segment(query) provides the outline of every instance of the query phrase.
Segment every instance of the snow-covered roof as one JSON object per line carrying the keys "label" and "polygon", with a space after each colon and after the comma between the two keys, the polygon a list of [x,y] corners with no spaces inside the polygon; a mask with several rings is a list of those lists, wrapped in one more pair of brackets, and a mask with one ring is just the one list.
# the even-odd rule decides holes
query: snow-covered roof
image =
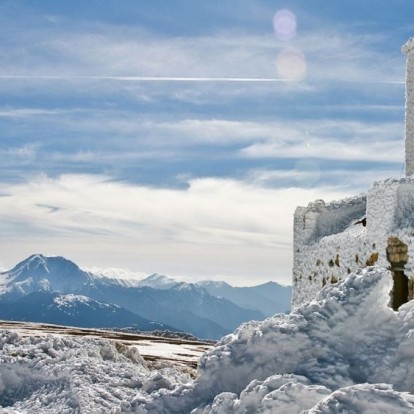
{"label": "snow-covered roof", "polygon": [[411,37],[402,47],[402,52],[406,54],[413,50],[414,48],[414,37]]}

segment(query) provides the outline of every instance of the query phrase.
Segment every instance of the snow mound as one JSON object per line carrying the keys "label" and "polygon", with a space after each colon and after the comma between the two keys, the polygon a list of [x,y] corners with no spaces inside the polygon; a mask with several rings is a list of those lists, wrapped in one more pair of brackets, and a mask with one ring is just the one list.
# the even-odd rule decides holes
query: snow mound
{"label": "snow mound", "polygon": [[386,414],[392,413],[407,414],[414,412],[414,396],[410,394],[394,391],[390,385],[384,384],[360,384],[353,386],[340,389],[334,392],[327,398],[323,400],[310,410],[304,412],[301,414],[329,414],[352,413],[377,414],[381,413]]}
{"label": "snow mound", "polygon": [[274,375],[263,381],[254,380],[249,385],[240,395],[240,399],[236,394],[227,392],[220,394],[214,399],[213,403],[204,409],[196,410],[193,413],[205,414],[250,413],[274,413],[279,412],[285,414],[296,414],[307,408],[312,407],[322,399],[331,394],[331,391],[325,387],[311,384],[306,378],[293,375]]}
{"label": "snow mound", "polygon": [[275,374],[293,373],[306,376],[313,383],[321,384],[329,388],[337,388],[368,381],[377,371],[392,349],[397,349],[397,336],[401,341],[404,336],[403,332],[397,333],[401,324],[401,318],[387,306],[391,287],[391,277],[387,271],[379,271],[375,267],[349,276],[345,282],[337,286],[331,285],[322,291],[316,299],[296,309],[289,315],[280,314],[261,322],[250,322],[243,325],[232,334],[225,337],[201,359],[199,378],[200,383],[206,382],[210,386],[232,392],[239,392],[253,379],[263,379]]}
{"label": "snow mound", "polygon": [[[280,314],[261,322],[250,322],[243,325],[232,334],[225,337],[201,358],[197,377],[191,389],[161,394],[146,403],[146,412],[192,413],[242,413],[301,412],[308,409],[310,413],[363,412],[368,411],[336,411],[334,400],[351,400],[348,407],[370,405],[369,401],[383,401],[372,405],[372,412],[405,413],[414,408],[411,395],[403,392],[414,392],[414,367],[411,362],[414,355],[414,301],[404,305],[398,314],[388,307],[392,278],[387,270],[374,267],[351,274],[343,283],[326,287],[316,299],[297,308],[289,315]],[[361,402],[352,402],[358,394]]]}
{"label": "snow mound", "polygon": [[1,412],[16,413],[35,411],[45,413],[89,413],[124,412],[123,403],[136,397],[138,390],[145,394],[147,390],[153,391],[168,384],[169,388],[174,388],[178,382],[189,382],[189,376],[169,368],[151,373],[136,347],[123,345],[119,342],[100,339],[80,338],[71,338],[48,335],[47,337],[23,337],[14,332],[0,331],[0,408]]}

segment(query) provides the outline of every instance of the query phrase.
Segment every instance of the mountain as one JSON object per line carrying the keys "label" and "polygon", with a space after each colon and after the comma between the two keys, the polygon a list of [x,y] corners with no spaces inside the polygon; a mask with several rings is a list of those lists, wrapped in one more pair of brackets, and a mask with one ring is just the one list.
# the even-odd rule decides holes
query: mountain
{"label": "mountain", "polygon": [[283,286],[275,282],[269,282],[261,285],[250,287],[234,287],[222,281],[203,281],[196,284],[207,290],[210,294],[218,297],[222,297],[234,303],[240,307],[248,309],[254,309],[263,313],[267,318],[277,313],[285,313],[290,311],[291,303],[291,287]]}
{"label": "mountain", "polygon": [[160,274],[155,273],[143,279],[138,282],[138,285],[141,287],[147,286],[156,289],[168,289],[173,287],[179,284],[179,282],[175,281],[175,280],[164,275],[160,275]]}
{"label": "mountain", "polygon": [[[232,331],[243,322],[254,319],[261,320],[266,316],[258,310],[245,309],[222,297],[216,297],[200,286],[184,283],[178,283],[164,276],[154,274],[141,281],[123,280],[95,274],[82,270],[74,263],[62,257],[49,257],[39,254],[31,256],[17,265],[11,271],[0,273],[0,302],[17,302],[26,296],[39,291],[52,293],[57,292],[61,295],[73,294],[85,296],[96,301],[119,306],[142,318],[158,322],[192,334],[198,337],[216,339]],[[36,302],[28,301],[35,306]]]}
{"label": "mountain", "polygon": [[58,291],[64,293],[70,293],[76,290],[80,290],[89,276],[74,263],[61,257],[46,257],[36,253],[18,264],[10,271],[0,273],[0,299],[15,299],[37,290],[41,290]]}
{"label": "mountain", "polygon": [[230,332],[245,321],[254,319],[259,320],[264,319],[264,315],[256,310],[243,309],[224,298],[218,298],[210,294],[204,289],[192,284],[180,283],[168,289],[154,289],[146,286],[139,288],[135,287],[127,288],[120,286],[108,286],[94,282],[84,287],[83,293],[100,301],[122,304],[125,308],[146,318],[159,321],[176,327],[183,331],[191,333],[200,338],[209,338],[216,339]]}
{"label": "mountain", "polygon": [[163,330],[172,330],[169,326],[147,320],[119,306],[111,304],[99,302],[85,296],[72,294],[62,295],[56,292],[36,291],[11,302],[0,302],[0,319],[49,323],[72,326],[98,328],[125,328],[127,327],[142,331]]}
{"label": "mountain", "polygon": [[289,312],[291,305],[291,296],[292,286],[284,286],[279,284],[271,281],[260,285],[254,286],[250,288],[258,294],[269,299],[277,301],[283,301],[289,304]]}
{"label": "mountain", "polygon": [[[234,287],[223,281],[212,281],[208,280],[195,283],[194,286],[207,290],[208,293],[213,296],[226,299],[230,301],[241,308],[254,310],[258,311],[266,317],[270,317],[277,313],[285,313],[291,310],[291,286],[284,286],[272,281],[260,285],[249,287]],[[167,276],[155,273],[141,280],[129,281],[130,285],[136,287],[150,287],[154,289],[169,289],[175,287],[193,285],[187,283],[179,282]]]}

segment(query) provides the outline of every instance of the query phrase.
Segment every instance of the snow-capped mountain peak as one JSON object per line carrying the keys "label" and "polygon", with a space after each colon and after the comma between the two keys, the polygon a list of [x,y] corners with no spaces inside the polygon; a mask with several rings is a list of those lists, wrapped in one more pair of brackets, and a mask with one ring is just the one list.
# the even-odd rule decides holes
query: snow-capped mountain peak
{"label": "snow-capped mountain peak", "polygon": [[7,274],[8,277],[13,279],[17,278],[22,274],[28,271],[32,271],[36,269],[40,271],[44,271],[48,273],[46,257],[40,254],[35,254],[30,256],[26,259],[19,263],[11,270],[7,272],[3,272],[3,274]]}
{"label": "snow-capped mountain peak", "polygon": [[19,279],[24,278],[29,272],[31,277],[36,277],[36,275],[46,275],[52,272],[64,275],[73,275],[74,271],[79,272],[80,270],[78,266],[73,262],[60,256],[45,256],[41,254],[34,254],[16,265],[13,269],[8,272],[4,272],[1,274],[8,274],[9,277],[14,279],[19,278]]}
{"label": "snow-capped mountain peak", "polygon": [[209,288],[220,289],[225,288],[229,288],[232,286],[227,283],[223,281],[204,280],[202,281],[196,283],[196,284],[201,287],[208,289]]}
{"label": "snow-capped mountain peak", "polygon": [[164,275],[158,274],[159,273],[154,273],[143,279],[139,282],[139,285],[142,286],[150,287],[156,289],[168,289],[175,286],[179,283],[175,280]]}
{"label": "snow-capped mountain peak", "polygon": [[73,262],[60,256],[45,256],[41,254],[34,254],[19,263],[11,270],[0,274],[0,294],[9,296],[11,298],[21,296],[37,290],[42,290],[68,292],[78,289],[88,281],[88,274],[84,272]]}

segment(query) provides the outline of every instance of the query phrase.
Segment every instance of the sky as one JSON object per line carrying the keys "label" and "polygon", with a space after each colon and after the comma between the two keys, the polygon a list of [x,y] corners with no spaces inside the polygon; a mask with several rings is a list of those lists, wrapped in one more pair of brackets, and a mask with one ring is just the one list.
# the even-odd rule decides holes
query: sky
{"label": "sky", "polygon": [[351,0],[344,2],[297,0],[285,1],[251,0],[189,1],[134,0],[0,1],[0,266],[6,270],[33,253],[63,256],[84,267],[125,268],[144,274],[161,273],[190,282],[205,279],[225,280],[235,285],[253,285],[272,280],[289,285],[292,270],[293,216],[295,208],[320,198],[329,201],[366,192],[373,181],[403,175],[405,59],[400,48],[414,33],[412,0]]}

